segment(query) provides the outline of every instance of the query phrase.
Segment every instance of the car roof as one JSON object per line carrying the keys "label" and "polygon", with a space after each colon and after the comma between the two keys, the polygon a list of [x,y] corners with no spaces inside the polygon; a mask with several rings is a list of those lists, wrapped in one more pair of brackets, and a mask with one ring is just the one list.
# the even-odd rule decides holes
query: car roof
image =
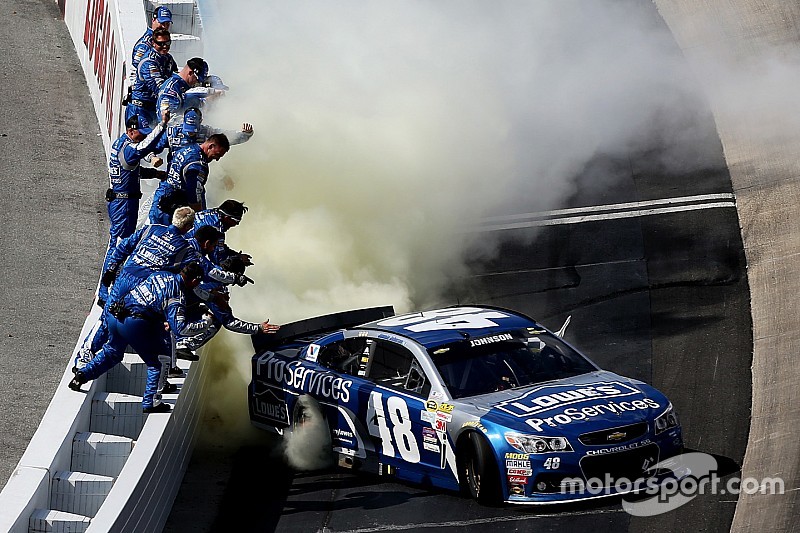
{"label": "car roof", "polygon": [[380,319],[360,325],[356,329],[367,329],[381,331],[409,338],[428,349],[469,338],[484,337],[515,329],[524,328],[545,329],[532,319],[514,311],[498,307],[478,306],[455,306],[429,311],[409,313]]}

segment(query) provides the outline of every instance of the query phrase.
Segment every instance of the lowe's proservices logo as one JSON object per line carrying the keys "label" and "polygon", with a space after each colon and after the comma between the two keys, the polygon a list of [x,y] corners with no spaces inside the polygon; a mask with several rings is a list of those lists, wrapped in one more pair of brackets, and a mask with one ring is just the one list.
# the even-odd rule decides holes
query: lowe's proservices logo
{"label": "lowe's proservices logo", "polygon": [[641,391],[629,385],[617,381],[615,382],[602,382],[578,385],[547,385],[535,388],[520,397],[499,403],[495,408],[517,417],[528,417],[532,416],[569,405],[637,395],[643,396]]}

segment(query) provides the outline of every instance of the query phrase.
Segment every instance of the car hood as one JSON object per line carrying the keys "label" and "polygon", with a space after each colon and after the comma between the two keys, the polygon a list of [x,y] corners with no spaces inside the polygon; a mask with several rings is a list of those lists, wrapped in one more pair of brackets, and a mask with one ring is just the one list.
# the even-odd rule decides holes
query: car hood
{"label": "car hood", "polygon": [[526,434],[545,436],[549,435],[576,436],[585,432],[620,426],[653,419],[665,411],[669,405],[668,399],[661,393],[647,384],[606,371],[598,371],[565,379],[552,381],[512,390],[501,391],[475,397],[458,399],[462,403],[467,404],[475,409],[483,421]]}

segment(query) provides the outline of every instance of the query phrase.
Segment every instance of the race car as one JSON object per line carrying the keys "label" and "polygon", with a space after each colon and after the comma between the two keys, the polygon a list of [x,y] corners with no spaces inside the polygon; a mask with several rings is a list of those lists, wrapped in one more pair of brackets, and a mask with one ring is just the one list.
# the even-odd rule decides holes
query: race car
{"label": "race car", "polygon": [[252,379],[248,390],[251,424],[276,432],[288,439],[314,419],[320,421],[325,448],[339,466],[461,492],[484,504],[538,504],[564,502],[625,493],[664,474],[666,460],[681,454],[683,447],[681,428],[670,401],[648,384],[601,369],[562,338],[563,328],[556,334],[521,313],[498,307],[456,306],[395,316],[392,307],[363,309],[319,317],[283,326],[277,335],[253,335]]}

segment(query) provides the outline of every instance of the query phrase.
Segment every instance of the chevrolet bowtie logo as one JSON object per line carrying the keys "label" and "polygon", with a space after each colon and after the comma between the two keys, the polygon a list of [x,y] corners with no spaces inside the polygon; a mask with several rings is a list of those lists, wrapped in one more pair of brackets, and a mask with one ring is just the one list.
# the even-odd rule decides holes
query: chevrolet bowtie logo
{"label": "chevrolet bowtie logo", "polygon": [[623,439],[627,436],[625,432],[617,432],[610,434],[607,436],[607,440],[610,441],[618,441]]}

